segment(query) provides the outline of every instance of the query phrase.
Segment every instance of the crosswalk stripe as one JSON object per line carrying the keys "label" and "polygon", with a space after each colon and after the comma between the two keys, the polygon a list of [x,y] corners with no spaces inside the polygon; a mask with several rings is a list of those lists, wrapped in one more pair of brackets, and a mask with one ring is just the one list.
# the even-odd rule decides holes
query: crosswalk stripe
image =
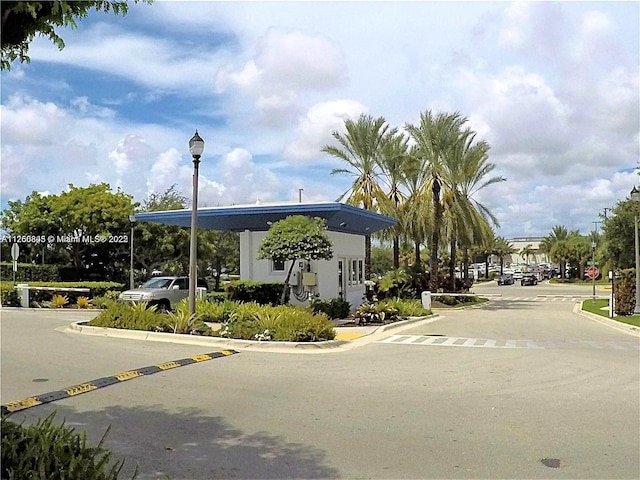
{"label": "crosswalk stripe", "polygon": [[578,348],[626,350],[640,350],[640,342],[623,342],[605,341],[599,342],[591,340],[553,341],[545,341],[541,342],[529,339],[495,339],[432,335],[393,335],[378,341],[376,343],[411,345],[433,346],[479,348],[516,349],[549,349]]}

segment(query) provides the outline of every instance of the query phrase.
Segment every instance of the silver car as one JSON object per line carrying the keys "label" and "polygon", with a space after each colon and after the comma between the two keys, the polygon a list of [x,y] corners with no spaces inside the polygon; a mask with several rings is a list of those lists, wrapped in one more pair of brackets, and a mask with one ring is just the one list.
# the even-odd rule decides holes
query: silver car
{"label": "silver car", "polygon": [[[168,311],[181,300],[188,297],[189,293],[189,277],[183,276],[163,276],[150,279],[138,288],[122,292],[119,296],[119,302],[144,302],[150,305],[156,305],[159,310],[164,310]],[[207,288],[206,280],[198,279],[197,286],[200,291],[206,292]]]}

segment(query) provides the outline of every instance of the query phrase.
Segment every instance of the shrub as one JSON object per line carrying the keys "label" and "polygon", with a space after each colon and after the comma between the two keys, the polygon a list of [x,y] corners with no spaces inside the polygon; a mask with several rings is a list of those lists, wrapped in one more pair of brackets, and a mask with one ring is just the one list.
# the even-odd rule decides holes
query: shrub
{"label": "shrub", "polygon": [[69,300],[67,296],[57,295],[54,294],[52,298],[51,303],[52,308],[61,308],[68,304]]}
{"label": "shrub", "polygon": [[12,282],[0,282],[0,303],[4,306],[20,306],[20,299],[17,290]]}
{"label": "shrub", "polygon": [[188,310],[181,309],[175,312],[170,312],[165,320],[164,325],[168,327],[168,329],[171,333],[182,334],[204,334],[211,328],[206,325],[198,314],[189,314]]}
{"label": "shrub", "polygon": [[615,286],[614,284],[615,294],[615,306],[616,314],[621,315],[631,315],[635,308],[635,269],[626,269],[616,273]]}
{"label": "shrub", "polygon": [[391,299],[386,299],[384,303],[396,309],[399,317],[419,316],[423,316],[432,314],[431,310],[426,309],[422,306],[422,302],[419,300],[409,300],[398,298]]}
{"label": "shrub", "polygon": [[156,312],[156,306],[149,306],[145,303],[121,304],[116,303],[110,306],[94,318],[87,323],[86,325],[104,327],[151,331],[164,331],[166,323],[166,315]]}
{"label": "shrub", "polygon": [[254,304],[241,304],[228,323],[223,326],[217,333],[219,336],[249,340],[262,340],[307,342],[331,340],[335,338],[334,325],[325,314],[314,314],[311,309],[287,306],[261,306]]}
{"label": "shrub", "polygon": [[[54,424],[55,411],[43,420],[38,420],[36,424],[27,426],[13,422],[7,416],[1,419],[1,478],[10,480],[63,478],[67,480],[113,480],[117,479],[125,461],[112,462],[112,453],[103,446],[108,430],[96,446],[87,445],[86,434],[78,434],[69,426]],[[137,469],[133,476],[137,476]]]}
{"label": "shrub", "polygon": [[87,297],[81,296],[77,298],[77,300],[76,304],[78,308],[83,309],[93,308],[92,307],[92,302]]}
{"label": "shrub", "polygon": [[[57,265],[23,263],[19,263],[15,278],[17,283],[34,282],[48,282],[55,281],[60,278],[59,273],[59,269]],[[0,262],[0,278],[13,278],[13,266],[12,262]]]}
{"label": "shrub", "polygon": [[354,313],[352,317],[355,321],[356,325],[370,323],[375,323],[392,322],[398,320],[398,310],[385,302],[371,303],[365,302]]}
{"label": "shrub", "polygon": [[[200,317],[203,322],[222,323],[227,322],[239,303],[227,300],[220,302],[213,302],[203,299],[196,299],[196,314]],[[181,300],[175,307],[176,311],[183,311],[189,314],[189,307],[188,298]]]}
{"label": "shrub", "polygon": [[[248,281],[235,281],[225,285],[225,291],[228,299],[233,301],[244,302],[254,302],[263,305],[270,305],[274,306],[279,304],[284,286],[284,282],[270,282]],[[285,304],[289,302],[289,289],[287,289]]]}
{"label": "shrub", "polygon": [[310,298],[310,307],[314,313],[323,313],[327,315],[329,319],[341,319],[346,318],[349,316],[351,309],[351,304],[346,300],[342,298],[335,298],[326,300],[322,300],[316,297]]}

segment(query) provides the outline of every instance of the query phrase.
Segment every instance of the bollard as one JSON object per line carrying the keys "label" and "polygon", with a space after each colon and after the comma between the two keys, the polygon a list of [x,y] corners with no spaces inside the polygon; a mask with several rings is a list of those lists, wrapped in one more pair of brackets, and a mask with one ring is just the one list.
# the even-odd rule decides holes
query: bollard
{"label": "bollard", "polygon": [[421,299],[423,308],[431,310],[431,292],[429,291],[423,291],[421,295]]}
{"label": "bollard", "polygon": [[27,308],[30,306],[29,299],[29,285],[27,284],[19,284],[15,287],[18,291],[18,295],[20,299],[20,306],[23,307]]}

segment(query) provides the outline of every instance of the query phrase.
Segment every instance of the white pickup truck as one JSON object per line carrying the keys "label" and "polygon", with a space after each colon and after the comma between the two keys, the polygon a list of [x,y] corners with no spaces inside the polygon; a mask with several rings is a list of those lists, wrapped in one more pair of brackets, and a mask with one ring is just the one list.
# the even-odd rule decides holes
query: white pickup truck
{"label": "white pickup truck", "polygon": [[[170,311],[172,307],[184,298],[189,297],[189,277],[185,276],[162,276],[150,279],[138,288],[122,292],[119,296],[119,302],[144,302],[150,305],[156,305],[159,310]],[[197,288],[204,288],[205,293],[208,288],[206,281],[203,279],[198,279],[197,284]]]}

